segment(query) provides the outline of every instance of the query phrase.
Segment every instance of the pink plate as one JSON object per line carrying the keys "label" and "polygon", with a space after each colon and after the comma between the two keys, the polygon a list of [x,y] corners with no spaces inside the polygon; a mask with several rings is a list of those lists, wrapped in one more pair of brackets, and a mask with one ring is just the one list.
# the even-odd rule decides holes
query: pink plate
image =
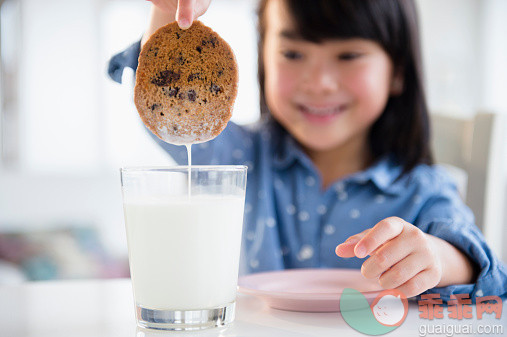
{"label": "pink plate", "polygon": [[292,269],[288,270],[253,274],[240,277],[238,281],[239,292],[256,296],[261,299],[272,308],[292,311],[313,312],[340,312],[339,301],[344,288],[352,288],[363,293],[370,304],[383,289],[379,286],[378,281],[364,278],[358,269]]}

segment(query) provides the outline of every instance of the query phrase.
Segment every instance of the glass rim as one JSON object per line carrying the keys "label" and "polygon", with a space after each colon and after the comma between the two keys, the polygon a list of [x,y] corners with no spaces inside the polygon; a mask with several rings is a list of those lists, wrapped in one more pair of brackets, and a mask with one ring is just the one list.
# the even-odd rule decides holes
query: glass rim
{"label": "glass rim", "polygon": [[[173,166],[124,166],[119,169],[121,173],[140,172],[188,172],[189,166],[187,165],[177,165]],[[247,170],[249,168],[245,165],[191,165],[190,168],[191,171],[210,171],[233,172],[242,172]]]}

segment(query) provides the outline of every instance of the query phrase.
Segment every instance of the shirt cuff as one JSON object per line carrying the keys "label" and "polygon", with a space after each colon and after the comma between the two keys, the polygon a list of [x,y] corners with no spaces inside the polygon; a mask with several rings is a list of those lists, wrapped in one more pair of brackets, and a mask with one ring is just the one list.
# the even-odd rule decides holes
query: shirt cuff
{"label": "shirt cuff", "polygon": [[475,283],[454,285],[443,287],[430,289],[423,294],[439,293],[442,299],[446,301],[450,300],[450,295],[463,294],[469,294],[473,303],[477,297],[490,296],[499,296],[503,298],[507,295],[507,271],[506,267],[495,255],[487,245],[482,235],[478,229],[468,224],[452,222],[453,221],[438,221],[430,225],[428,233],[445,240],[461,250],[478,267],[478,275]]}
{"label": "shirt cuff", "polygon": [[123,51],[115,55],[110,59],[108,69],[108,73],[111,79],[119,83],[122,83],[122,77],[124,68],[127,67],[132,68],[135,72],[137,68],[138,64],[138,58],[140,53],[141,47],[141,39],[139,41],[133,44]]}

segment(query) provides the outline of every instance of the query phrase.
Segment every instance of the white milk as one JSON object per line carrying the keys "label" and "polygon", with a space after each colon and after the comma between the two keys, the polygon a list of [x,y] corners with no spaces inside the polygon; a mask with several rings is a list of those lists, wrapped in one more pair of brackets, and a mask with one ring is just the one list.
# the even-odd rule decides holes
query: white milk
{"label": "white milk", "polygon": [[162,200],[138,201],[127,201],[124,205],[131,275],[134,289],[136,304],[148,309],[171,310],[185,310],[211,308],[225,305],[235,300],[236,296],[244,202],[244,198],[231,196],[196,196],[189,198],[166,198]]}

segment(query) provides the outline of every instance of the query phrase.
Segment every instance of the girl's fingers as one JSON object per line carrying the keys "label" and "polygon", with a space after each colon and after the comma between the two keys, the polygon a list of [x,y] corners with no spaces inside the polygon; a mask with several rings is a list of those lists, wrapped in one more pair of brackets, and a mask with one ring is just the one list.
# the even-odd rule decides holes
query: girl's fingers
{"label": "girl's fingers", "polygon": [[407,244],[407,239],[403,236],[398,236],[380,247],[370,254],[371,255],[363,264],[361,268],[361,273],[367,278],[376,278],[410,255],[414,250],[414,246],[410,244]]}
{"label": "girl's fingers", "polygon": [[354,249],[355,246],[359,240],[359,238],[355,239],[352,239],[348,240],[341,244],[336,247],[335,252],[339,257],[346,258],[354,257],[355,256]]}
{"label": "girl's fingers", "polygon": [[340,244],[336,247],[335,252],[339,257],[347,258],[356,256],[355,255],[354,250],[354,248],[358,241],[365,236],[371,229],[371,228],[359,233],[354,235],[350,237],[344,242]]}
{"label": "girl's fingers", "polygon": [[196,16],[195,19],[204,14],[210,6],[211,0],[197,0],[196,4],[195,5],[194,12]]}
{"label": "girl's fingers", "polygon": [[416,296],[427,290],[432,288],[436,286],[438,282],[438,270],[434,268],[430,268],[420,272],[413,277],[409,280],[400,286],[395,289],[400,290],[404,294],[405,294],[407,298]]}
{"label": "girl's fingers", "polygon": [[176,19],[181,29],[186,29],[190,27],[194,19],[194,14],[195,4],[196,0],[178,0],[178,8],[176,14]]}
{"label": "girl's fingers", "polygon": [[405,221],[399,218],[395,217],[391,217],[383,220],[378,223],[359,241],[354,250],[355,254],[358,258],[362,258],[373,252],[383,244],[401,234],[405,225]]}
{"label": "girl's fingers", "polygon": [[410,254],[386,271],[380,275],[379,280],[379,284],[385,289],[393,289],[398,287],[402,285],[411,279],[427,267],[427,259],[423,255],[419,254]]}
{"label": "girl's fingers", "polygon": [[161,0],[148,0],[153,3],[152,4],[160,9],[165,12],[170,13],[175,13],[175,12],[177,8],[176,0],[175,1]]}

